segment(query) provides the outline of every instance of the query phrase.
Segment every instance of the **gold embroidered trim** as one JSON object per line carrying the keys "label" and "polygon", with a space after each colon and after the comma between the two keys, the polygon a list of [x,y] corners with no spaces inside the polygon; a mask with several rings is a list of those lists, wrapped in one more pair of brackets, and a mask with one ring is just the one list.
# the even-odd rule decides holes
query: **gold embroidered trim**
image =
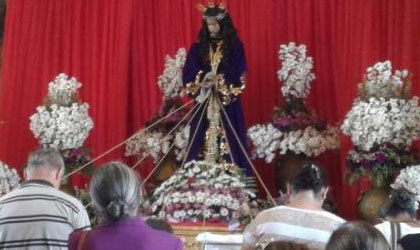
{"label": "gold embroidered trim", "polygon": [[203,72],[201,69],[197,74],[195,79],[194,82],[191,82],[186,84],[186,90],[187,94],[195,95],[197,93],[201,86],[200,87],[200,82],[201,76]]}
{"label": "gold embroidered trim", "polygon": [[223,74],[220,74],[218,79],[217,86],[217,90],[222,96],[222,101],[224,105],[228,104],[232,101],[232,97],[236,97],[243,93],[244,88],[245,90],[246,82],[246,78],[243,74],[240,80],[242,84],[240,87],[234,87],[233,84],[227,85],[224,78]]}
{"label": "gold embroidered trim", "polygon": [[[222,101],[224,105],[226,105],[230,103],[234,98],[242,94],[244,89],[245,89],[246,83],[246,78],[245,74],[241,76],[240,80],[241,84],[242,85],[238,87],[234,87],[233,84],[227,85],[225,81],[223,73],[218,75],[217,84],[217,90],[222,96]],[[200,81],[202,77],[203,72],[201,69],[197,74],[195,80],[192,82],[186,84],[186,90],[187,94],[195,95],[200,89],[201,87]]]}

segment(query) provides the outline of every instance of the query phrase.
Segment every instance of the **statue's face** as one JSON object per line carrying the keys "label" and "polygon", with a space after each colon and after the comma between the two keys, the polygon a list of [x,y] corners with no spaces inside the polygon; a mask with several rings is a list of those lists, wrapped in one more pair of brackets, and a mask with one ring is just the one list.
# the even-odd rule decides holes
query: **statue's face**
{"label": "statue's face", "polygon": [[220,30],[220,26],[218,22],[217,21],[212,19],[207,19],[209,20],[206,20],[208,31],[209,29],[210,36],[214,38],[215,37],[217,37]]}

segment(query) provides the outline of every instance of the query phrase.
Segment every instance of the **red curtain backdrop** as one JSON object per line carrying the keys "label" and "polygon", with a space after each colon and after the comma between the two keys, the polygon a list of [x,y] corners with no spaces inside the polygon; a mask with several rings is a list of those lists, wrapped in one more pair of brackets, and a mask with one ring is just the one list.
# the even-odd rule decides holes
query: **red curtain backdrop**
{"label": "red curtain backdrop", "polygon": [[[0,159],[19,170],[24,164],[28,153],[38,146],[29,128],[29,117],[41,103],[47,91],[48,82],[61,72],[74,76],[84,84],[80,92],[82,100],[90,103],[90,113],[96,124],[87,142],[95,157],[124,140],[143,125],[154,113],[161,101],[161,95],[156,84],[157,76],[162,72],[165,54],[174,54],[179,47],[188,47],[195,38],[201,23],[200,15],[194,6],[200,0],[37,0],[14,0],[8,2],[4,47],[1,72],[0,99]],[[390,59],[395,68],[406,68],[413,72],[413,93],[419,95],[420,55],[420,0],[228,0],[227,6],[241,37],[244,42],[248,64],[248,85],[243,97],[247,126],[267,122],[273,113],[273,107],[282,100],[276,73],[280,65],[277,54],[279,45],[293,41],[307,45],[308,54],[314,57],[316,79],[313,83],[307,104],[330,123],[341,123],[355,98],[357,85],[361,80],[365,69],[378,61]],[[321,159],[329,173],[335,199],[342,216],[350,219],[356,216],[356,201],[366,184],[350,187],[344,184],[345,156],[352,142],[343,135],[341,152],[328,154]],[[273,190],[272,167],[257,160],[258,169],[269,186]],[[124,158],[124,147],[103,158],[99,163],[112,159]]]}

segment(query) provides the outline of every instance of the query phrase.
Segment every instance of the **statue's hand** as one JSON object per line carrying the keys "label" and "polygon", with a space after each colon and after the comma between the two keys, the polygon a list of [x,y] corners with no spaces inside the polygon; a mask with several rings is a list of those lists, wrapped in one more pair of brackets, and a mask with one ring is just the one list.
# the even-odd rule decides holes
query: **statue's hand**
{"label": "statue's hand", "polygon": [[215,85],[216,84],[217,76],[215,73],[211,72],[210,72],[206,74],[202,82],[201,83],[201,87],[205,88],[209,88]]}

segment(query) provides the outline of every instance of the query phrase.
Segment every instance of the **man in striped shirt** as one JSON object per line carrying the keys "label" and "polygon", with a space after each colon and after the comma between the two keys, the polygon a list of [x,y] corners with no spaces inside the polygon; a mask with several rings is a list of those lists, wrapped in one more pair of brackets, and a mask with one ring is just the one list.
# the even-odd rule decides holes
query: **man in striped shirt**
{"label": "man in striped shirt", "polygon": [[26,180],[19,189],[15,190],[0,198],[0,249],[27,250],[25,249],[38,250],[44,249],[56,250],[67,249],[68,235],[75,230],[90,229],[90,223],[85,207],[76,199],[57,189],[59,188],[64,171],[64,161],[60,154],[54,149],[40,149],[30,155],[25,173]]}

